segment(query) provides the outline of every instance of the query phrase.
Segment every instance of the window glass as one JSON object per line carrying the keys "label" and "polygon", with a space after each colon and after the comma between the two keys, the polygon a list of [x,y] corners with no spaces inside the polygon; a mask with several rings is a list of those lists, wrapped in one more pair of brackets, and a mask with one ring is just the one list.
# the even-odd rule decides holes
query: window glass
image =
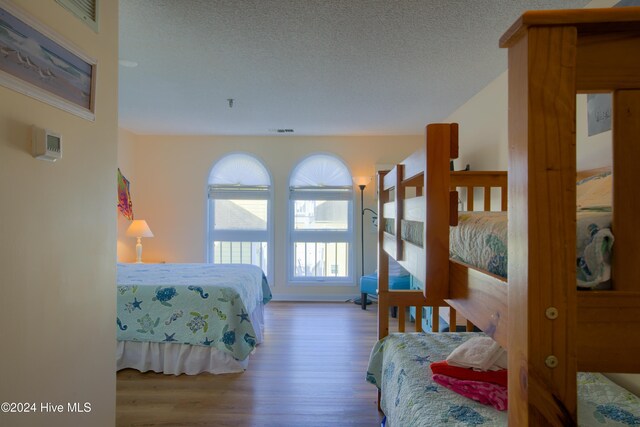
{"label": "window glass", "polygon": [[293,283],[315,281],[344,283],[353,280],[351,264],[353,248],[353,185],[349,170],[338,158],[325,154],[317,154],[302,160],[294,169],[289,184],[290,234],[290,249],[289,276]]}
{"label": "window glass", "polygon": [[271,182],[269,173],[262,163],[255,157],[242,153],[234,153],[221,158],[213,167],[208,179],[209,216],[208,251],[209,262],[220,264],[238,263],[243,264],[252,264],[262,268],[266,276],[272,280],[270,275],[272,222],[270,210],[272,201]]}

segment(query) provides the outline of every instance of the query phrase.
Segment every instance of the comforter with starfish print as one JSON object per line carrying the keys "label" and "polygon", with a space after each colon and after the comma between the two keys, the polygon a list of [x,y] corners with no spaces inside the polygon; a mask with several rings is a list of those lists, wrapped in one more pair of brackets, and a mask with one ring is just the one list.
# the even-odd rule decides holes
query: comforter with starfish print
{"label": "comforter with starfish print", "polygon": [[261,268],[249,265],[179,264],[119,264],[117,280],[117,340],[124,341],[170,342],[213,347],[228,353],[237,360],[244,360],[254,349],[261,334],[255,329],[261,327],[252,323],[251,314],[271,299],[271,292]]}

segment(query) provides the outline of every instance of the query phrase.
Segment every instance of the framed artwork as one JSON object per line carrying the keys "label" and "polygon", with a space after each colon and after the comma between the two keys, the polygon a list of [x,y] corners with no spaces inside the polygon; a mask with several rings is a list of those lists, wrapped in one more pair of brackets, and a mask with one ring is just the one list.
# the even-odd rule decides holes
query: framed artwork
{"label": "framed artwork", "polygon": [[38,22],[5,0],[0,0],[0,85],[4,86],[89,120],[95,120],[94,108],[95,100],[96,61],[83,54],[69,42],[65,41],[46,26]]}
{"label": "framed artwork", "polygon": [[130,184],[128,180],[124,177],[118,168],[118,211],[126,218],[130,220],[134,219],[132,204],[130,193]]}

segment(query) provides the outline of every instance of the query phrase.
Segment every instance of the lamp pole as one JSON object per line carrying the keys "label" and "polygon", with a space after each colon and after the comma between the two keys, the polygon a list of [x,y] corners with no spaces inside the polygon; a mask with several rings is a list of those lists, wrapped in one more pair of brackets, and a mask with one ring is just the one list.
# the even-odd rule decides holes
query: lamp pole
{"label": "lamp pole", "polygon": [[363,194],[364,190],[367,186],[363,184],[360,184],[359,186],[361,194],[361,198],[360,196],[361,202],[361,277],[365,276],[364,275],[364,213],[365,213],[363,201]]}

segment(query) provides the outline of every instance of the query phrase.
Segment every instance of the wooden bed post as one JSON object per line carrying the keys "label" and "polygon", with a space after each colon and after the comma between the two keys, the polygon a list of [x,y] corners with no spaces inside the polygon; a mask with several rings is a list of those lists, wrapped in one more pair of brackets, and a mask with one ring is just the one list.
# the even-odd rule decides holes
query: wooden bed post
{"label": "wooden bed post", "polygon": [[384,177],[387,173],[383,171],[378,171],[378,210],[379,214],[378,227],[378,324],[378,339],[382,339],[389,334],[389,312],[388,266],[389,260],[389,256],[383,248],[384,242],[385,219],[383,214],[384,210],[384,204],[389,201],[389,195],[387,191],[384,191]]}
{"label": "wooden bed post", "polygon": [[[576,370],[637,371],[638,323],[640,258],[635,243],[640,234],[633,221],[640,206],[640,199],[633,194],[640,151],[638,140],[640,129],[640,59],[640,7],[526,12],[501,38],[500,46],[509,48],[509,271],[508,301],[509,385],[509,424],[519,426],[548,424],[563,426],[576,424]],[[575,98],[577,93],[606,92],[613,91],[613,211],[612,228],[615,235],[612,275],[613,291],[576,292],[575,262],[576,216]]]}
{"label": "wooden bed post", "polygon": [[[449,297],[449,247],[450,201],[450,173],[449,166],[452,153],[457,157],[458,143],[458,123],[446,124],[438,123],[427,125],[426,130],[426,155],[424,159],[424,194],[426,198],[426,212],[425,225],[423,229],[423,239],[426,257],[425,262],[425,277],[420,279],[424,284],[424,293],[426,301],[434,301],[443,306],[443,300]],[[436,306],[433,311],[438,311]]]}
{"label": "wooden bed post", "polygon": [[[612,279],[614,289],[621,291],[639,291],[640,261],[638,246],[640,239],[640,230],[637,226],[637,216],[640,211],[640,197],[629,193],[638,189],[627,184],[637,182],[638,176],[637,168],[640,161],[640,90],[618,90],[613,93],[613,164],[615,171],[613,178],[613,200],[614,212],[612,228],[615,237],[614,250],[612,261]],[[626,231],[623,233],[616,233],[617,229]]]}
{"label": "wooden bed post", "polygon": [[562,426],[576,425],[577,415],[576,377],[577,363],[575,343],[576,319],[576,246],[576,193],[575,106],[576,100],[575,67],[577,32],[575,27],[565,26],[527,27],[520,37],[509,44],[509,162],[508,215],[509,227],[508,270],[509,284],[508,288],[509,396],[509,426],[557,425]]}

